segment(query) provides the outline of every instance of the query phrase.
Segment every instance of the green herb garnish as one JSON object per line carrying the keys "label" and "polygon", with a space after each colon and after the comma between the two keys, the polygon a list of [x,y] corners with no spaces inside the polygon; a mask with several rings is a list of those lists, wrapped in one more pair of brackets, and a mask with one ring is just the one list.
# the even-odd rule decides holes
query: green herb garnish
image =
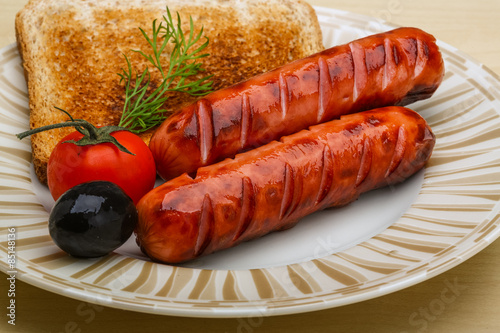
{"label": "green herb garnish", "polygon": [[[190,16],[190,30],[187,39],[181,28],[181,21],[179,13],[177,13],[177,24],[174,24],[170,11],[167,6],[167,17],[163,16],[163,21],[158,26],[157,19],[153,21],[152,28],[153,34],[151,38],[141,27],[139,29],[152,49],[153,55],[147,55],[139,50],[131,50],[140,54],[156,68],[163,78],[163,82],[150,93],[151,74],[147,67],[141,74],[133,70],[129,59],[125,56],[128,68],[122,70],[120,83],[125,81],[125,102],[122,115],[118,126],[127,127],[131,132],[141,133],[157,125],[167,118],[168,111],[161,108],[168,97],[164,93],[171,92],[183,92],[195,96],[202,96],[208,94],[212,89],[212,81],[209,81],[212,75],[207,76],[192,82],[186,82],[186,78],[194,76],[204,70],[197,60],[208,56],[209,54],[201,53],[207,46],[209,42],[208,37],[204,36],[206,42],[192,51],[193,46],[199,41],[203,33],[203,26],[195,36],[194,22]],[[169,42],[174,45],[170,55],[168,68],[163,68],[160,57]]]}

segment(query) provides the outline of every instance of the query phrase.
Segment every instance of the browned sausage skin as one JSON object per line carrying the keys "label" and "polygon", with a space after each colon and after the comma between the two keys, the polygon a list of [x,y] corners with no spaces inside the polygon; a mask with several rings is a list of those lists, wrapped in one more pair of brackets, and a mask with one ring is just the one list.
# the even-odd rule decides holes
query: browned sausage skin
{"label": "browned sausage skin", "polygon": [[201,166],[210,164],[293,133],[312,125],[338,118],[342,115],[389,105],[404,105],[430,97],[442,81],[444,70],[443,60],[433,36],[414,28],[402,28],[371,36],[329,49],[227,88],[211,93],[197,102],[180,110],[161,125],[151,139],[150,146],[156,161],[158,173],[163,179],[170,179],[185,172],[191,173]]}
{"label": "browned sausage skin", "polygon": [[353,201],[363,192],[402,181],[423,167],[430,156],[435,142],[435,137],[423,118],[415,112],[403,107],[387,107],[344,116],[340,119],[317,125],[281,139],[215,164],[200,168],[194,179],[185,174],[166,182],[149,193],[138,203],[139,223],[136,230],[137,240],[143,251],[154,260],[169,263],[178,263],[211,253],[266,234],[273,231],[291,227],[302,217],[328,207],[345,205]]}

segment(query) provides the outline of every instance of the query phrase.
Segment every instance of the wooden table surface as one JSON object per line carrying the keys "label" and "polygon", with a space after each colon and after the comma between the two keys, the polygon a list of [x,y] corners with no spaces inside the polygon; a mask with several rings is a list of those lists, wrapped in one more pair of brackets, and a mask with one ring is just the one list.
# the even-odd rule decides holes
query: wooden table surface
{"label": "wooden table surface", "polygon": [[[96,307],[31,286],[18,280],[16,288],[16,327],[9,325],[6,308],[8,287],[6,275],[0,272],[0,332],[236,332],[427,332],[500,332],[500,239],[480,253],[456,267],[436,277],[398,292],[359,303],[331,309],[294,315],[259,318],[221,319],[199,319],[163,316],[131,312],[110,308]],[[419,27],[433,34],[437,38],[462,50],[496,72],[500,74],[500,1],[436,0],[364,0],[352,1],[330,0],[310,0],[310,4],[351,11],[402,25]],[[15,43],[14,16],[27,0],[0,0],[0,47]],[[450,283],[458,287],[457,298],[434,315],[428,309],[439,298]]]}

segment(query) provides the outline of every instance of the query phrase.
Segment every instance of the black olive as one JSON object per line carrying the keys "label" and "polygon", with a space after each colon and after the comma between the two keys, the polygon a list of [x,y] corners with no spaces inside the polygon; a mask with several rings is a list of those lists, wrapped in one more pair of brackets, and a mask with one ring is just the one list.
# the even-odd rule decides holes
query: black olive
{"label": "black olive", "polygon": [[72,256],[89,258],[102,256],[111,252],[126,242],[131,235],[137,223],[138,217],[136,208],[131,198],[116,184],[104,181],[94,181],[80,184],[68,190],[56,201],[49,218],[49,232],[56,245]]}

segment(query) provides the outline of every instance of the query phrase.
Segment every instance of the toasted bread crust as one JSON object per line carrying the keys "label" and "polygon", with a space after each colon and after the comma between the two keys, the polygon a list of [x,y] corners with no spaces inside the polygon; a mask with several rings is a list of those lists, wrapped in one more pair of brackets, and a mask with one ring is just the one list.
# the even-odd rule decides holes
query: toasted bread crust
{"label": "toasted bread crust", "polygon": [[[147,63],[130,49],[140,49],[148,53],[148,47],[138,28],[143,28],[150,34],[153,20],[162,18],[166,13],[167,3],[172,13],[179,12],[183,23],[183,30],[188,31],[190,15],[193,19],[197,29],[204,27],[204,34],[211,41],[205,51],[211,55],[203,60],[203,65],[206,70],[202,75],[213,74],[214,88],[219,89],[323,49],[321,32],[314,10],[306,2],[287,0],[205,0],[193,2],[186,0],[163,1],[63,0],[32,0],[16,16],[16,35],[28,85],[30,110],[30,127],[34,128],[67,120],[66,116],[53,106],[67,110],[75,118],[85,119],[98,126],[117,124],[122,112],[124,100],[124,88],[118,75],[126,65],[123,53],[129,57],[134,68],[143,70]],[[34,165],[37,176],[42,183],[46,182],[46,168],[50,153],[60,139],[71,132],[71,127],[39,133],[31,137]],[[185,94],[172,94],[165,105],[168,110],[175,110],[185,103],[193,102],[196,98]],[[142,134],[143,139],[148,143],[152,131]]]}

